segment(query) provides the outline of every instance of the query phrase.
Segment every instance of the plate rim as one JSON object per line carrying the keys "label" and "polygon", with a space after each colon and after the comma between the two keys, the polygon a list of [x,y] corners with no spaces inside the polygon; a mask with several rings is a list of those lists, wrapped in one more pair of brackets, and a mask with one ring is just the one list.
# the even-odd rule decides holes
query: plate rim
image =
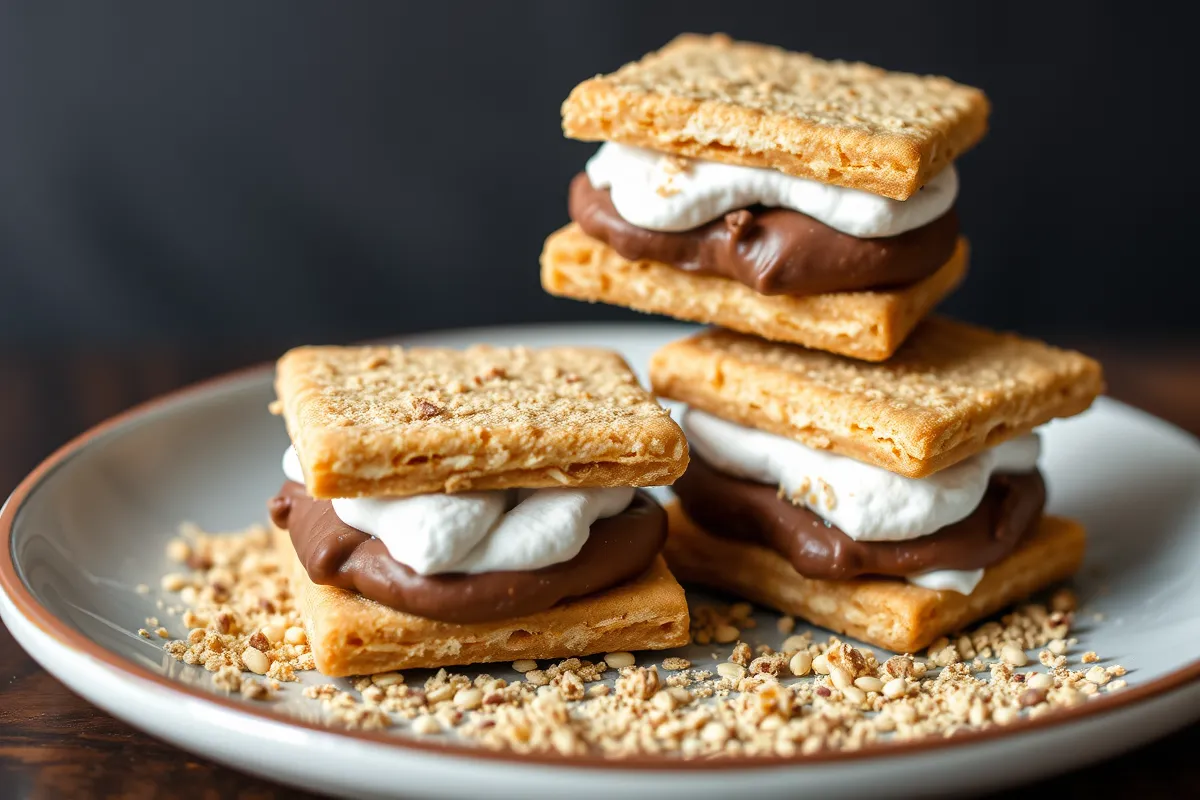
{"label": "plate rim", "polygon": [[[857,750],[786,756],[770,755],[688,760],[642,755],[612,759],[596,755],[528,754],[491,750],[467,743],[428,740],[376,731],[350,730],[299,719],[277,712],[269,704],[259,708],[171,678],[126,659],[100,645],[40,604],[18,573],[13,547],[15,523],[27,499],[61,467],[96,440],[156,410],[253,378],[262,379],[274,371],[274,361],[244,367],[186,385],[128,408],[78,434],[45,458],[19,483],[0,508],[0,586],[16,613],[40,632],[127,679],[154,684],[158,688],[214,705],[251,720],[266,719],[351,742],[366,741],[412,752],[502,762],[518,766],[539,765],[579,769],[606,769],[652,771],[733,771],[853,762],[919,753],[926,754],[1008,738],[1032,731],[1061,727],[1171,693],[1200,680],[1200,657],[1152,681],[1031,719],[1026,718],[1005,726],[964,732],[949,738],[930,737],[902,742],[877,742]],[[518,329],[566,327],[669,327],[653,322],[554,323],[445,329],[391,337],[392,343],[414,338],[426,340],[440,336],[493,333]],[[1199,438],[1173,423],[1106,395],[1096,401],[1165,426],[1195,442]]]}

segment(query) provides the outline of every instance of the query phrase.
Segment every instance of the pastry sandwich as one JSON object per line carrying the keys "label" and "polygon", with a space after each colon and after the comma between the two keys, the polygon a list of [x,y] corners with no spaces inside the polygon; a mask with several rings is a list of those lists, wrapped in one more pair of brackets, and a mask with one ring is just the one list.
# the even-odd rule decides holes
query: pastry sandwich
{"label": "pastry sandwich", "polygon": [[602,652],[676,647],[689,639],[685,595],[659,555],[666,537],[666,512],[640,487],[671,484],[689,463],[687,445],[678,426],[640,385],[621,357],[606,350],[564,347],[539,350],[479,346],[467,349],[372,347],[298,347],[278,361],[274,410],[284,416],[292,444],[283,458],[284,485],[268,505],[279,549],[290,552],[291,578],[318,670],[333,677],[408,668],[561,657]]}
{"label": "pastry sandwich", "polygon": [[620,305],[873,361],[885,360],[929,311],[964,278],[968,252],[954,208],[958,185],[953,159],[977,143],[986,130],[989,107],[983,92],[945,79],[890,72],[857,63],[833,62],[721,36],[684,35],[642,60],[577,85],[562,107],[563,131],[572,138],[604,142],[568,191],[571,223],[547,238],[541,258],[543,288],[555,295]]}
{"label": "pastry sandwich", "polygon": [[1083,559],[1085,538],[1078,522],[1043,514],[1047,491],[1038,467],[1040,445],[1035,426],[1084,411],[1103,388],[1100,366],[1081,354],[935,317],[923,322],[888,363],[872,364],[717,329],[668,345],[654,356],[650,371],[656,393],[688,404],[682,423],[693,453],[687,473],[675,483],[667,560],[679,580],[715,587],[898,653],[912,652],[1075,572]]}

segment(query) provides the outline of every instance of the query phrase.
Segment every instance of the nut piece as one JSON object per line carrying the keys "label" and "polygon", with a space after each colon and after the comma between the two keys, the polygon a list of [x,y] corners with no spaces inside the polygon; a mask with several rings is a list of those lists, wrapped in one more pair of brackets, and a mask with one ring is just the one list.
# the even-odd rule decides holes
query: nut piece
{"label": "nut piece", "polygon": [[854,680],[854,685],[865,692],[872,692],[881,693],[884,686],[883,682],[877,678],[869,676],[862,676]]}
{"label": "nut piece", "polygon": [[1089,682],[1096,685],[1104,685],[1112,678],[1102,666],[1094,666],[1085,673],[1085,679]]}
{"label": "nut piece", "polygon": [[284,640],[289,644],[294,645],[307,644],[307,636],[305,631],[302,627],[296,626],[292,626],[287,628],[284,634]]}
{"label": "nut piece", "polygon": [[473,710],[479,708],[482,704],[483,698],[483,694],[481,690],[473,688],[465,688],[458,691],[454,696],[453,701],[456,707],[466,710]]}
{"label": "nut piece", "polygon": [[811,670],[813,662],[813,658],[805,651],[798,651],[792,658],[789,663],[789,667],[793,675],[798,676],[808,675]]}
{"label": "nut piece", "polygon": [[896,699],[904,696],[907,692],[907,685],[905,679],[901,677],[897,677],[887,682],[883,687],[882,692],[887,699]]}
{"label": "nut piece", "polygon": [[441,732],[441,725],[433,716],[424,715],[416,718],[411,725],[411,730],[420,735],[433,735]]}
{"label": "nut piece", "polygon": [[818,674],[830,675],[830,667],[826,656],[823,654],[812,658],[811,667],[814,672]]}
{"label": "nut piece", "polygon": [[631,652],[621,651],[605,655],[604,660],[609,667],[616,669],[620,669],[633,666],[637,661]]}
{"label": "nut piece", "polygon": [[1054,687],[1055,680],[1051,676],[1045,673],[1032,673],[1026,679],[1026,684],[1029,688],[1034,689],[1046,690]]}
{"label": "nut piece", "polygon": [[853,680],[847,671],[839,667],[831,667],[830,674],[830,678],[835,687],[844,690],[853,685]]}
{"label": "nut piece", "polygon": [[721,677],[736,681],[742,679],[746,674],[746,668],[738,664],[731,662],[722,662],[717,665],[716,670]]}
{"label": "nut piece", "polygon": [[1019,717],[1018,712],[1010,708],[1004,707],[999,707],[994,710],[992,716],[992,721],[999,725],[1008,725],[1015,721]]}
{"label": "nut piece", "polygon": [[811,641],[811,637],[806,634],[797,634],[788,637],[781,643],[780,652],[791,652],[806,649]]}
{"label": "nut piece", "polygon": [[537,665],[536,661],[529,659],[520,659],[513,662],[511,667],[516,671],[522,673],[527,673],[537,669]]}
{"label": "nut piece", "polygon": [[268,672],[270,665],[268,657],[260,650],[252,646],[246,649],[242,654],[241,658],[244,665],[253,672],[262,675]]}
{"label": "nut piece", "polygon": [[846,672],[851,679],[871,673],[867,658],[857,649],[850,645],[844,643],[840,643],[829,649],[825,655],[826,660],[831,669],[831,675],[833,668],[840,668]]}
{"label": "nut piece", "polygon": [[856,705],[863,703],[866,699],[866,694],[862,689],[852,686],[843,689],[843,697],[849,702]]}
{"label": "nut piece", "polygon": [[1001,657],[1005,663],[1015,667],[1021,667],[1028,664],[1028,658],[1023,650],[1013,644],[1009,643],[1004,645],[1001,650]]}
{"label": "nut piece", "polygon": [[372,676],[371,680],[374,685],[385,689],[392,686],[404,683],[403,674],[396,672],[389,672],[387,673],[378,673]]}

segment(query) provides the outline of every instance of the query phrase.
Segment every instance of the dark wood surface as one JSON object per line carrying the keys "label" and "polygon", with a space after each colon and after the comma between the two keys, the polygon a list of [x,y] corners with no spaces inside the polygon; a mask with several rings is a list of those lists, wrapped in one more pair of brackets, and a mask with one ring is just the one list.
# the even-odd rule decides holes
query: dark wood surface
{"label": "dark wood surface", "polygon": [[[142,798],[159,796],[265,798],[306,796],[201,759],[143,734],[76,697],[25,654],[0,625],[0,797]],[[280,348],[264,345],[193,352],[166,347],[128,352],[0,352],[0,492],[7,494],[35,464],[75,434],[134,403],[225,370],[266,361]],[[1174,346],[1159,342],[1121,343],[1077,343],[1105,361],[1111,395],[1146,409],[1200,436],[1200,342]],[[1200,724],[1124,756],[1031,787],[1042,796],[1200,796],[1200,764],[1193,754],[1200,748]]]}

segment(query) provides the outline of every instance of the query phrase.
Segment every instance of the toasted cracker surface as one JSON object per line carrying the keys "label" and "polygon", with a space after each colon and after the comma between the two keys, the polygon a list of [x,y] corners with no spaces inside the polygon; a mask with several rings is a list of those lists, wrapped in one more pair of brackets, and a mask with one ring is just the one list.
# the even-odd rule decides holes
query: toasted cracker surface
{"label": "toasted cracker surface", "polygon": [[715,324],[776,341],[787,342],[875,362],[889,357],[925,315],[959,284],[965,274],[968,257],[967,241],[962,238],[949,261],[935,273],[910,286],[878,291],[832,293],[802,297],[762,295],[736,281],[720,277],[695,275],[659,262],[647,260],[630,261],[605,244],[586,235],[578,225],[572,223],[548,237],[541,257],[543,289],[552,294],[592,302],[603,302],[692,321]]}
{"label": "toasted cracker surface", "polygon": [[990,105],[982,91],[944,78],[888,71],[864,64],[825,60],[760,44],[733,41],[726,36],[685,34],[639,61],[580,83],[562,105],[563,132],[576,139],[617,141],[686,156],[774,169],[802,177],[904,200],[981,139],[986,130]]}
{"label": "toasted cracker surface", "polygon": [[289,555],[285,561],[318,671],[336,677],[400,670],[530,659],[548,659],[619,651],[668,649],[688,644],[688,612],[684,591],[670,573],[661,555],[643,576],[603,592],[561,603],[545,611],[512,620],[472,624],[444,623],[400,612],[351,592],[313,583],[296,557],[286,530],[274,529],[276,548]]}
{"label": "toasted cracker surface", "polygon": [[277,364],[276,390],[289,432],[301,460],[309,493],[318,498],[451,492],[517,487],[578,486],[641,486],[670,484],[687,465],[687,447],[681,430],[638,381],[620,355],[603,349],[563,347],[540,350],[475,346],[465,350],[370,346],[366,347],[301,347],[286,353]]}
{"label": "toasted cracker surface", "polygon": [[987,569],[983,579],[970,596],[950,591],[933,591],[898,580],[876,579],[833,581],[807,579],[796,572],[789,561],[771,549],[737,540],[720,538],[701,529],[687,517],[676,502],[669,505],[670,532],[665,554],[673,572],[683,583],[695,583],[725,591],[860,640],[899,653],[915,653],[943,635],[952,633],[1074,574],[1082,562],[1086,541],[1084,528],[1072,519],[1044,517],[1037,532],[1005,560]]}
{"label": "toasted cracker surface", "polygon": [[889,361],[873,364],[772,342],[716,328],[667,345],[651,358],[651,379],[656,392],[726,419],[877,465],[908,477],[924,477],[1005,440],[1020,436],[1053,418],[1070,416],[1084,411],[1104,388],[1100,365],[1086,356],[1009,334],[1000,333],[935,316],[922,322]]}

